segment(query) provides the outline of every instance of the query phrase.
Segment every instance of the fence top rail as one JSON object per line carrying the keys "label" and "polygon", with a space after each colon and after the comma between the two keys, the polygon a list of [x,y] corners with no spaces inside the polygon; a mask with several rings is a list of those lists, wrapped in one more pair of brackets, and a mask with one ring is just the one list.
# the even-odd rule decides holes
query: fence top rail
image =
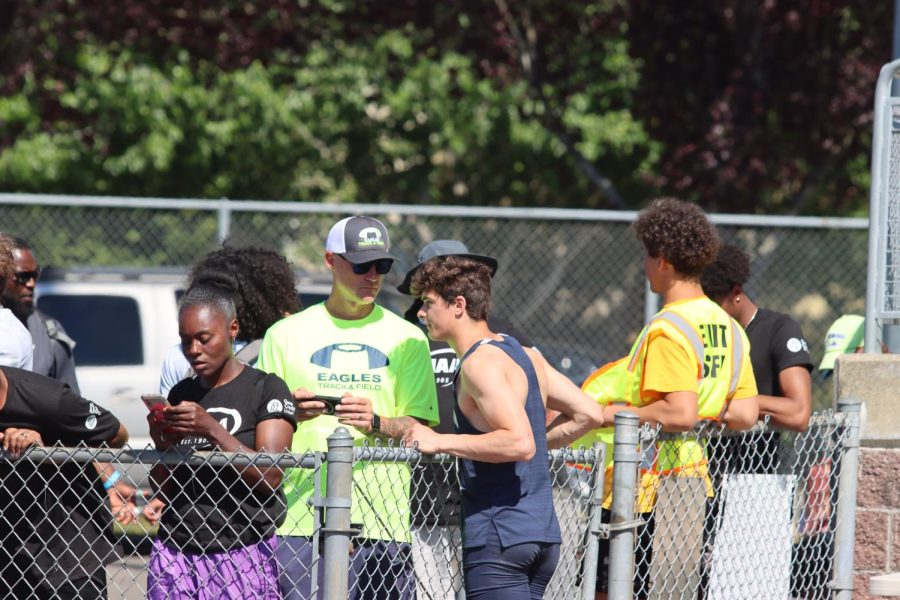
{"label": "fence top rail", "polygon": [[[316,213],[389,215],[394,214],[462,218],[491,218],[515,220],[546,220],[631,223],[637,217],[637,211],[517,207],[489,207],[440,205],[358,204],[280,201],[234,200],[227,199],[211,200],[180,198],[170,198],[0,193],[0,204],[22,205],[89,207],[144,209],[187,209],[234,212]],[[752,227],[782,227],[824,229],[868,229],[868,218],[772,215],[710,214],[710,218],[716,225]]]}
{"label": "fence top rail", "polygon": [[[423,463],[430,462],[434,463],[453,462],[457,458],[446,454],[427,455],[419,453],[415,448],[402,447],[389,444],[377,444],[372,446],[366,445],[354,448],[354,459],[358,461],[387,462],[408,462]],[[593,464],[598,461],[597,451],[587,448],[574,449],[570,448],[563,448],[549,451],[549,457],[552,464],[572,462],[587,464]]]}
{"label": "fence top rail", "polygon": [[[723,424],[709,421],[701,422],[688,432],[662,432],[659,428],[644,424],[641,429],[641,438],[645,440],[651,439],[668,440],[690,437],[715,438],[749,435],[766,432],[787,432],[801,435],[801,433],[775,425],[767,417],[765,421],[759,422],[750,429],[738,431],[729,429]],[[829,428],[837,428],[849,425],[849,419],[848,415],[830,410],[815,412],[811,415],[808,426],[804,434],[814,429]]]}
{"label": "fence top rail", "polygon": [[[95,461],[125,464],[164,464],[171,465],[186,464],[194,466],[205,465],[220,467],[228,465],[243,467],[251,465],[261,468],[276,466],[283,468],[316,468],[320,458],[314,453],[286,453],[198,451],[190,452],[181,452],[177,450],[158,451],[148,446],[144,449],[135,449],[127,446],[122,448],[95,447],[32,446],[17,460],[38,463],[62,464],[69,462],[80,464],[87,464]],[[8,452],[0,449],[0,459],[16,461]]]}
{"label": "fence top rail", "polygon": [[[183,452],[176,450],[159,451],[148,446],[143,449],[128,447],[121,448],[95,447],[35,446],[28,449],[19,460],[40,463],[62,464],[68,462],[86,464],[94,461],[127,464],[208,465],[220,467],[227,465],[242,467],[252,465],[262,468],[277,466],[284,468],[315,468],[326,453],[286,453],[202,451]],[[388,445],[354,447],[354,460],[359,461],[406,463],[445,462],[455,462],[456,458],[445,454],[435,455],[425,455],[412,448]],[[562,449],[549,451],[551,463],[557,465],[572,462],[583,464],[594,464],[599,460],[594,449]],[[16,461],[10,454],[0,448],[0,459]]]}

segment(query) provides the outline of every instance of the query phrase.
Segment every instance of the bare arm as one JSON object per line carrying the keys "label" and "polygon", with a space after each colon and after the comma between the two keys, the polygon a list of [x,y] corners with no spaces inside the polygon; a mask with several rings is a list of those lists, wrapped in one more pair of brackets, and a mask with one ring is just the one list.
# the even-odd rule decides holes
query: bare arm
{"label": "bare arm", "polygon": [[536,449],[532,430],[524,406],[527,383],[521,370],[517,367],[514,373],[510,367],[513,363],[505,355],[498,356],[495,349],[484,346],[463,363],[461,378],[463,383],[462,394],[471,397],[489,429],[483,434],[474,435],[458,434],[439,434],[421,425],[415,425],[403,438],[407,444],[417,443],[420,451],[427,453],[446,453],[466,459],[497,463],[528,460],[534,456]]}
{"label": "bare arm", "polygon": [[812,395],[810,374],[806,367],[801,365],[795,365],[779,372],[779,382],[785,397],[763,396],[758,396],[760,417],[769,415],[774,423],[795,431],[805,431],[808,425],[811,414]]}
{"label": "bare arm", "polygon": [[[347,393],[341,398],[341,402],[335,410],[340,422],[347,425],[353,426],[365,434],[370,434],[374,431],[372,425],[374,412],[371,402],[368,398],[353,396]],[[409,416],[387,417],[379,415],[380,427],[379,434],[397,440],[401,440],[407,431],[411,429],[414,424],[422,422],[417,419]]]}
{"label": "bare arm", "polygon": [[728,428],[734,430],[745,430],[751,428],[757,421],[759,414],[759,407],[758,396],[752,396],[731,401],[723,417],[723,420]]}
{"label": "bare arm", "polygon": [[547,377],[547,409],[558,413],[547,426],[547,448],[559,448],[567,445],[594,429],[604,425],[602,407],[598,404],[567,378],[552,367],[540,353],[530,349],[525,349],[535,366],[543,369]]}
{"label": "bare arm", "polygon": [[694,427],[698,421],[698,400],[696,392],[688,391],[678,391],[668,393],[660,399],[640,407],[633,407],[625,405],[608,405],[603,408],[603,412],[606,422],[612,423],[615,414],[625,410],[635,413],[639,418],[641,424],[662,425],[663,431],[672,432],[688,431]]}

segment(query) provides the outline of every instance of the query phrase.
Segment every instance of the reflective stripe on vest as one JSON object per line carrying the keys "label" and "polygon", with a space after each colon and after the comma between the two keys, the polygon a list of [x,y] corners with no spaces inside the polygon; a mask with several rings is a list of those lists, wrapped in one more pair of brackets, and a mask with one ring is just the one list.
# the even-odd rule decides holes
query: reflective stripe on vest
{"label": "reflective stripe on vest", "polygon": [[701,379],[702,377],[702,366],[705,354],[702,340],[690,323],[680,315],[674,312],[668,311],[659,314],[657,318],[667,321],[675,327],[687,340],[691,344],[700,367]]}

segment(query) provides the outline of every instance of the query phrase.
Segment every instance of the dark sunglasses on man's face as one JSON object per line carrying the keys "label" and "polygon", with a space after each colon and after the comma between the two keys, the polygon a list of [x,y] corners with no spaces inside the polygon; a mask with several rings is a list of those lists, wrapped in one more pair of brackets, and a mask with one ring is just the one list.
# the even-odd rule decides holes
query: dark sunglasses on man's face
{"label": "dark sunglasses on man's face", "polygon": [[26,285],[32,278],[36,283],[40,275],[41,271],[39,268],[33,271],[27,271],[15,272],[14,276],[15,280],[18,285]]}
{"label": "dark sunglasses on man's face", "polygon": [[353,263],[341,255],[337,255],[339,256],[350,264],[354,273],[358,275],[363,275],[369,272],[374,265],[377,274],[382,275],[389,273],[393,264],[393,259],[380,259],[358,264]]}

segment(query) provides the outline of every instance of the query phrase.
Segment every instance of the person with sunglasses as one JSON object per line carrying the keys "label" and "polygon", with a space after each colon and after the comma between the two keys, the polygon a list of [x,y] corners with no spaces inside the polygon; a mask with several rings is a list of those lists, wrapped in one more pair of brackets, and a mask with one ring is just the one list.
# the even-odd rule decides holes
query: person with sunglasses
{"label": "person with sunglasses", "polygon": [[[33,365],[33,347],[30,333],[14,314],[9,309],[0,307],[0,366],[16,367],[25,370],[31,370]],[[12,243],[0,234],[0,290],[5,290],[6,282],[15,277],[15,264]]]}
{"label": "person with sunglasses", "polygon": [[[297,406],[298,427],[293,439],[292,452],[326,451],[328,438],[338,426],[347,426],[357,445],[387,438],[399,441],[416,421],[433,427],[439,420],[435,386],[428,343],[420,328],[377,304],[377,297],[394,261],[385,224],[371,217],[355,216],[342,219],[331,228],[325,244],[324,264],[332,274],[332,287],[328,299],[274,324],[265,335],[256,367],[278,375],[288,383]],[[410,469],[405,463],[391,464],[360,461],[355,464],[351,519],[363,529],[353,554],[349,585],[349,598],[415,598],[416,588],[410,552]],[[286,472],[284,485],[289,507],[285,524],[279,529],[278,555],[282,592],[285,599],[310,598],[315,551],[312,544],[314,510],[308,502],[315,485],[309,470],[293,469]],[[332,414],[326,414],[326,404],[320,396],[341,397]],[[322,582],[321,560],[318,581]]]}
{"label": "person with sunglasses", "polygon": [[35,301],[35,288],[41,272],[28,241],[22,238],[5,234],[0,234],[11,245],[14,259],[14,273],[6,281],[2,289],[2,304],[11,311],[28,330],[33,341],[33,372],[58,380],[68,385],[76,393],[80,393],[75,370],[75,363],[73,354],[75,343],[57,320],[37,309]]}

